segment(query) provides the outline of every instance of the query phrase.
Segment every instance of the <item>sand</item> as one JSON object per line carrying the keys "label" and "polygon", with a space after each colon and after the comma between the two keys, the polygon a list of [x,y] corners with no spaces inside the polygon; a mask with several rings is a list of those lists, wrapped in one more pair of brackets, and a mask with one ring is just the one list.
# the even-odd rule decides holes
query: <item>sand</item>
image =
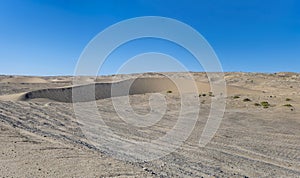
{"label": "sand", "polygon": [[47,80],[46,80],[42,78],[36,77],[32,77],[16,76],[10,76],[12,77],[5,78],[1,80],[0,81],[2,83],[24,83],[22,84],[29,83],[47,83]]}
{"label": "sand", "polygon": [[[175,151],[157,160],[140,162],[130,162],[120,160],[105,150],[98,149],[86,139],[81,129],[81,123],[75,118],[71,95],[72,77],[39,77],[1,76],[0,81],[1,90],[0,94],[0,116],[1,142],[0,153],[1,157],[0,170],[0,175],[4,177],[145,177],[300,177],[300,96],[300,75],[295,73],[264,74],[260,73],[224,73],[227,84],[226,111],[220,127],[211,141],[203,149],[197,145],[208,116],[212,99],[217,97],[217,93],[209,94],[210,86],[205,73],[192,73],[195,78],[201,102],[201,109],[197,123],[192,133],[182,146]],[[122,137],[137,140],[150,140],[159,138],[175,125],[180,108],[180,97],[173,83],[159,74],[150,73],[146,74],[97,77],[95,89],[97,102],[100,112],[108,126]],[[160,93],[165,95],[168,105],[167,113],[160,122],[149,128],[139,128],[131,126],[121,121],[112,104],[110,90],[112,85],[117,84],[127,85],[132,82],[130,78],[140,76],[130,88],[130,102],[134,110],[140,114],[147,114],[150,109],[148,101],[152,93]],[[179,76],[177,80],[183,83],[187,81],[182,74],[169,73],[169,75]],[[270,103],[268,107],[258,106],[263,101]],[[120,92],[115,97],[124,97],[125,93]],[[188,87],[183,90],[189,93]],[[84,90],[85,86],[77,86]],[[87,77],[90,82],[92,78]],[[117,77],[117,81],[112,80]]]}

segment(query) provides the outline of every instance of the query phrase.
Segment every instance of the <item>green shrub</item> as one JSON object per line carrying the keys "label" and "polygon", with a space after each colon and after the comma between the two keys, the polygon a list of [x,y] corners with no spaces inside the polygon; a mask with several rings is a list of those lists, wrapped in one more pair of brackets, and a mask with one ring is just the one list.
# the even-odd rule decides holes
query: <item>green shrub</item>
{"label": "green shrub", "polygon": [[251,99],[247,98],[246,98],[242,101],[247,102],[251,102]]}
{"label": "green shrub", "polygon": [[262,105],[265,109],[266,108],[270,107],[270,105],[267,101],[263,101],[262,103],[261,101],[261,107]]}
{"label": "green shrub", "polygon": [[260,106],[262,105],[258,103],[254,103],[255,106]]}
{"label": "green shrub", "polygon": [[232,98],[237,99],[241,97],[238,95],[236,95]]}
{"label": "green shrub", "polygon": [[290,104],[286,104],[282,106],[289,107],[294,107]]}

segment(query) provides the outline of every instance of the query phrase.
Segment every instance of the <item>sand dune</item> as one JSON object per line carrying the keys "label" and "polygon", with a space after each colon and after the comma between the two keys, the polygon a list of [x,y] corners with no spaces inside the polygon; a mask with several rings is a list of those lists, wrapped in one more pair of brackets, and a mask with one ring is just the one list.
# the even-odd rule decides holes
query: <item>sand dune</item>
{"label": "sand dune", "polygon": [[[23,81],[17,81],[23,77],[0,76],[1,91],[0,102],[0,141],[4,143],[0,148],[0,175],[4,177],[145,177],[300,177],[300,150],[300,129],[299,113],[300,103],[300,74],[225,73],[227,84],[227,93],[225,114],[219,129],[214,137],[206,147],[202,148],[198,145],[200,136],[209,115],[213,98],[217,99],[218,93],[209,93],[211,89],[205,73],[193,73],[198,91],[201,104],[198,121],[191,135],[179,149],[157,160],[145,162],[134,163],[118,160],[104,148],[96,149],[81,130],[83,123],[75,117],[74,108],[71,103],[72,97],[72,89],[86,97],[76,98],[80,101],[84,101],[94,98],[87,91],[93,85],[72,86],[73,77],[69,76],[35,77],[24,77]],[[175,83],[179,83],[181,89],[185,92],[190,92],[189,86],[191,82],[186,79],[182,73],[169,73],[176,78],[174,83],[158,74],[145,74],[110,76],[101,76],[95,80],[95,98],[99,113],[107,126],[122,139],[147,142],[160,138],[173,128],[178,121],[178,116],[181,110],[181,103]],[[149,127],[140,128],[123,121],[116,111],[114,103],[109,97],[129,94],[130,104],[133,110],[138,114],[147,115],[151,109],[149,101],[153,92],[165,94],[167,106],[166,113],[160,121]],[[37,82],[36,78],[44,79],[47,83],[24,83],[24,81]],[[263,107],[261,102],[269,102],[269,107]],[[85,81],[93,81],[93,77],[85,77]],[[156,107],[163,107],[165,103],[157,103]],[[11,83],[2,81],[12,81],[21,83]],[[113,87],[114,94],[110,94]],[[117,82],[112,82],[115,77]],[[140,77],[136,80],[131,78]]]}
{"label": "sand dune", "polygon": [[7,78],[1,80],[0,82],[3,83],[48,83],[48,81],[44,79],[37,77],[24,77],[19,76],[15,77]]}
{"label": "sand dune", "polygon": [[[178,92],[176,85],[170,79],[164,78],[139,78],[135,80],[131,79],[112,83],[98,83],[87,85],[78,86],[72,87],[54,88],[44,89],[23,93],[18,95],[14,95],[14,97],[5,97],[8,98],[22,100],[27,100],[39,98],[43,98],[63,102],[72,102],[72,90],[79,95],[75,102],[80,102],[89,101],[108,98],[117,96],[121,96],[139,94],[151,93],[172,91],[173,92]],[[88,92],[93,91],[94,86],[95,94]],[[185,81],[185,85],[192,82]],[[190,90],[184,90],[188,92]]]}
{"label": "sand dune", "polygon": [[[207,82],[197,82],[186,79],[170,79],[165,77],[155,78],[143,77],[141,78],[124,80],[116,82],[98,83],[86,85],[74,86],[55,88],[49,88],[32,91],[16,94],[0,96],[0,100],[8,101],[10,100],[15,101],[19,100],[23,101],[35,99],[44,99],[43,101],[49,100],[63,102],[72,102],[72,92],[76,93],[76,97],[74,102],[83,102],[96,100],[119,96],[152,93],[168,93],[166,92],[178,93],[180,89],[180,92],[186,93],[193,92],[193,87],[197,88],[198,94],[207,93],[211,92],[211,85]],[[236,86],[227,86],[227,90],[229,95],[237,94],[256,93],[261,93],[261,91],[257,91],[243,88]],[[92,94],[91,91],[96,91]]]}

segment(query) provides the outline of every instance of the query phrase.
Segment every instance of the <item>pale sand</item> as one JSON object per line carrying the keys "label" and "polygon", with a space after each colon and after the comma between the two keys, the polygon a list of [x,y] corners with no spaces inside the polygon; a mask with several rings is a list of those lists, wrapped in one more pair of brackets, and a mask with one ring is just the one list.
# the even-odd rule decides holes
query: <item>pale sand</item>
{"label": "pale sand", "polygon": [[36,77],[29,77],[17,76],[13,76],[11,77],[2,79],[0,82],[7,83],[25,83],[23,84],[28,83],[48,83],[48,81],[42,78]]}
{"label": "pale sand", "polygon": [[[96,149],[84,138],[74,114],[71,101],[71,93],[72,77],[44,77],[0,76],[0,116],[1,142],[0,153],[1,157],[0,170],[0,176],[19,177],[100,177],[202,177],[214,176],[220,177],[300,177],[300,96],[300,75],[292,73],[266,74],[254,73],[225,73],[227,84],[227,107],[224,118],[220,127],[213,139],[205,148],[201,148],[197,145],[209,112],[211,100],[213,96],[209,96],[210,86],[204,73],[193,73],[199,93],[207,95],[200,97],[202,105],[197,124],[188,140],[176,151],[158,160],[139,163],[132,163],[118,160],[103,150]],[[159,92],[166,95],[168,103],[168,111],[160,123],[148,129],[140,129],[128,125],[120,120],[113,107],[110,97],[109,87],[113,77],[109,76],[97,78],[96,91],[97,104],[101,107],[99,111],[104,117],[105,122],[116,132],[126,138],[141,140],[157,139],[174,126],[179,113],[180,99],[173,83],[163,78],[158,74],[142,74],[131,88],[130,102],[137,113],[145,114],[149,111],[148,100],[152,92]],[[270,104],[269,109],[253,105],[267,100]],[[122,75],[116,77],[121,81],[125,81],[136,75]],[[282,106],[290,103],[292,107]],[[93,78],[86,77],[91,82]],[[249,103],[243,100],[249,98]],[[182,77],[181,82],[187,81]],[[285,101],[288,97],[292,101]],[[170,89],[173,93],[167,93]],[[188,93],[188,88],[184,89]]]}

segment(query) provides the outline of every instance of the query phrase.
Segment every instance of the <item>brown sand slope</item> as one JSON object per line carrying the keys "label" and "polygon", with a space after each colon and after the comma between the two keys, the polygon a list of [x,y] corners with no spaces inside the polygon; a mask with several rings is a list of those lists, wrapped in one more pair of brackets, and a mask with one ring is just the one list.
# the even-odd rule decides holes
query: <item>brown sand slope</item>
{"label": "brown sand slope", "polygon": [[[9,95],[4,96],[0,97],[0,100],[27,100],[41,98],[53,100],[63,102],[72,102],[72,89],[79,94],[80,94],[84,97],[78,99],[77,101],[90,101],[96,99],[96,100],[118,96],[122,96],[130,94],[130,95],[160,92],[167,91],[177,91],[176,85],[169,79],[163,78],[139,78],[135,80],[131,79],[113,83],[99,83],[87,85],[71,87],[53,88],[37,90],[24,93]],[[90,94],[86,92],[94,88],[95,92],[95,96],[89,97]],[[127,88],[130,91],[126,91]],[[113,89],[113,94],[111,92]],[[185,82],[186,84],[189,82]]]}
{"label": "brown sand slope", "polygon": [[[76,94],[81,95],[83,97],[78,97],[76,102],[89,101],[119,96],[131,95],[140,94],[151,93],[164,92],[164,93],[168,92],[178,93],[178,89],[184,93],[193,92],[196,87],[199,93],[206,93],[210,92],[211,88],[208,82],[195,82],[190,80],[184,79],[173,79],[173,81],[168,78],[144,78],[130,79],[116,82],[112,83],[97,83],[88,85],[84,85],[72,87],[48,88],[22,93],[17,94],[7,95],[0,96],[0,100],[7,101],[11,100],[15,101],[19,100],[22,101],[41,98],[55,101],[64,102],[72,102],[72,88]],[[259,91],[257,91],[235,86],[227,86],[227,90],[229,95],[237,94],[256,93],[262,93]],[[92,94],[88,91],[95,91],[95,94]]]}

